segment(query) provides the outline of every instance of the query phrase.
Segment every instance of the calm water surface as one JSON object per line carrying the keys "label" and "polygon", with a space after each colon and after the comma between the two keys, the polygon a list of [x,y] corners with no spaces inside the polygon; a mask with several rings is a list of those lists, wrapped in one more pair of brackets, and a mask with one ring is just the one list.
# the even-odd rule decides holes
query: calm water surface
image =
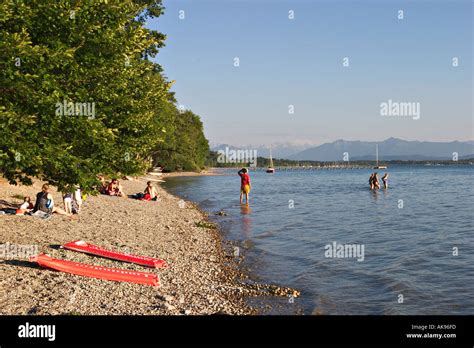
{"label": "calm water surface", "polygon": [[[317,311],[324,314],[474,314],[474,228],[473,166],[391,166],[389,189],[371,193],[368,187],[369,170],[280,171],[273,175],[262,172],[251,172],[252,188],[249,208],[239,205],[240,179],[233,170],[222,176],[169,178],[164,186],[172,192],[186,199],[192,200],[211,213],[223,210],[229,215],[213,217],[223,228],[227,239],[241,241],[247,258],[247,263],[261,281],[294,287],[302,291],[302,296],[294,301],[308,314]],[[364,246],[364,260],[359,262],[354,258],[325,258],[325,246],[334,242],[345,244],[359,244]],[[453,256],[454,248],[458,249],[458,256]]]}

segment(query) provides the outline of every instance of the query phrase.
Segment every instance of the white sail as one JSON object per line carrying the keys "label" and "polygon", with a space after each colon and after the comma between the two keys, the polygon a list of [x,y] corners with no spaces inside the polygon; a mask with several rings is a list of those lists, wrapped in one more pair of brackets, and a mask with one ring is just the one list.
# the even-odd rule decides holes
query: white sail
{"label": "white sail", "polygon": [[272,157],[271,150],[270,148],[270,162],[268,167],[266,171],[268,173],[274,173],[275,171]]}

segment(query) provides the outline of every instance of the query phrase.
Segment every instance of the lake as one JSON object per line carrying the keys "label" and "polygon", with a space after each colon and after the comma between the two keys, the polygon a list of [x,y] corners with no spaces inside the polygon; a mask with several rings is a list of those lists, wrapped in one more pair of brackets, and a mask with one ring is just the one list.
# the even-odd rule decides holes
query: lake
{"label": "lake", "polygon": [[[400,165],[389,167],[389,189],[375,192],[369,191],[368,180],[371,169],[308,170],[278,171],[274,174],[267,174],[261,171],[251,171],[252,188],[249,207],[239,205],[240,179],[234,170],[225,170],[222,176],[183,177],[169,178],[163,186],[174,194],[198,203],[222,228],[225,238],[239,242],[246,257],[246,264],[260,281],[301,289],[301,297],[294,299],[294,303],[303,308],[304,314],[474,314],[474,245],[473,226],[474,210],[473,179],[474,169],[473,165]],[[217,216],[213,213],[224,210],[228,216]]]}

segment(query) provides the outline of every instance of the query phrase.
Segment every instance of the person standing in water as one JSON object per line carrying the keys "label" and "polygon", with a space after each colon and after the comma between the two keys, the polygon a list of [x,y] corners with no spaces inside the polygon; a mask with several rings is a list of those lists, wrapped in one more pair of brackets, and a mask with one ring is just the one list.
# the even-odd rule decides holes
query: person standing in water
{"label": "person standing in water", "polygon": [[379,181],[378,174],[376,171],[373,175],[373,182],[374,190],[379,189],[380,189],[380,185]]}
{"label": "person standing in water", "polygon": [[246,204],[248,204],[249,194],[251,187],[250,180],[250,176],[248,175],[248,171],[246,168],[242,168],[238,173],[241,179],[240,201],[240,204],[242,204],[243,198],[243,194],[245,194],[246,200]]}
{"label": "person standing in water", "polygon": [[372,173],[369,178],[369,180],[370,190],[374,190],[374,173]]}
{"label": "person standing in water", "polygon": [[381,180],[382,180],[384,187],[384,189],[387,189],[388,187],[388,175],[389,177],[388,173],[385,173]]}

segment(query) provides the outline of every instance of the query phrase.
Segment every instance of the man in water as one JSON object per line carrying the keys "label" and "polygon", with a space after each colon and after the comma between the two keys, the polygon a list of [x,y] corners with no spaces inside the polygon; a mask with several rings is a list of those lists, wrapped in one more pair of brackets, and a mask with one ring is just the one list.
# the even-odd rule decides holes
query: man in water
{"label": "man in water", "polygon": [[246,168],[242,168],[238,173],[241,179],[240,201],[240,204],[242,204],[243,194],[245,194],[246,200],[246,204],[248,204],[249,194],[251,187],[250,182],[250,178],[248,174],[248,172]]}

